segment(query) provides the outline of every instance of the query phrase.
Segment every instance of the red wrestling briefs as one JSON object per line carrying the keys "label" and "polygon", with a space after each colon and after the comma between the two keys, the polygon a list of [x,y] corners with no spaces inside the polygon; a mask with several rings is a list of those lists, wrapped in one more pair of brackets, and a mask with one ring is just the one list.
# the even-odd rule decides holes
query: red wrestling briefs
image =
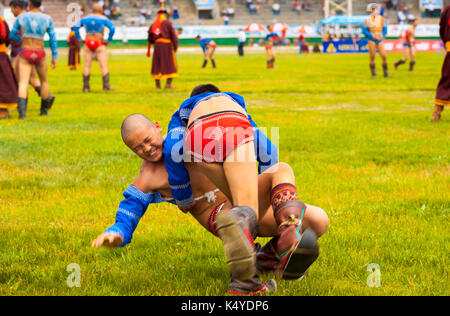
{"label": "red wrestling briefs", "polygon": [[85,40],[85,45],[93,52],[98,48],[101,46],[105,45],[105,42],[103,40],[95,39],[89,39]]}
{"label": "red wrestling briefs", "polygon": [[44,49],[31,49],[25,48],[20,51],[19,55],[33,65],[37,65],[38,64],[44,60],[46,55]]}
{"label": "red wrestling briefs", "polygon": [[239,112],[231,111],[224,111],[200,117],[190,124],[185,138],[184,151],[187,156],[194,159],[194,161],[200,161],[208,163],[223,163],[226,158],[238,147],[254,140],[254,133],[253,128],[246,115]]}

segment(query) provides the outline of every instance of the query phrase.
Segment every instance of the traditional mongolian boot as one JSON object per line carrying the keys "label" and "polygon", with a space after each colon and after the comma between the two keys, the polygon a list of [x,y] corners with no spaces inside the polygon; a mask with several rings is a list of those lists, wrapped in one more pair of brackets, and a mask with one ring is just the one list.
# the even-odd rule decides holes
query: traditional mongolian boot
{"label": "traditional mongolian boot", "polygon": [[386,63],[384,63],[383,66],[384,77],[387,78],[391,78],[391,77],[388,72],[388,64]]}
{"label": "traditional mongolian boot", "polygon": [[52,106],[55,99],[55,97],[53,96],[50,97],[46,99],[42,99],[41,101],[41,105],[40,114],[42,116],[47,116],[48,114],[48,112]]}
{"label": "traditional mongolian boot", "polygon": [[103,76],[103,91],[115,91],[113,90],[115,89],[111,88],[110,83],[110,75],[108,72],[107,74]]}
{"label": "traditional mongolian boot", "polygon": [[89,84],[90,79],[90,75],[83,75],[83,92],[86,93],[90,92],[90,82]]}
{"label": "traditional mongolian boot", "polygon": [[208,62],[208,61],[206,58],[203,63],[202,68],[205,68]]}
{"label": "traditional mongolian boot", "polygon": [[275,280],[271,279],[266,282],[261,282],[258,275],[255,275],[254,277],[248,280],[244,280],[244,281],[236,279],[237,278],[232,278],[229,288],[227,291],[229,293],[238,296],[249,296],[262,295],[275,292],[277,288],[277,284],[276,284]]}
{"label": "traditional mongolian boot", "polygon": [[0,109],[0,120],[2,119],[6,119],[10,118],[9,112],[8,109]]}
{"label": "traditional mongolian boot", "polygon": [[415,62],[413,60],[412,62],[411,60],[410,65],[409,71],[412,72],[414,71]]}
{"label": "traditional mongolian boot", "polygon": [[431,117],[430,122],[436,122],[440,120],[441,114],[443,112],[444,108],[444,106],[435,105],[435,109],[432,118]]}
{"label": "traditional mongolian boot", "polygon": [[161,85],[160,81],[161,80],[155,79],[155,85],[156,89],[161,89]]}
{"label": "traditional mongolian boot", "polygon": [[216,64],[214,59],[211,59],[211,61],[214,69],[215,67],[216,69]]}
{"label": "traditional mongolian boot", "polygon": [[174,89],[177,87],[172,86],[172,80],[173,80],[172,78],[168,78],[166,81],[165,89]]}
{"label": "traditional mongolian boot", "polygon": [[17,107],[19,114],[19,119],[24,119],[26,118],[27,104],[27,98],[23,98],[19,97],[18,100],[18,107]]}
{"label": "traditional mongolian boot", "polygon": [[232,278],[240,280],[248,280],[254,277],[257,273],[255,262],[254,240],[257,234],[257,220],[255,212],[249,207],[245,206],[234,206],[231,210],[219,212],[216,217],[216,221],[217,232],[222,240],[228,264],[230,268]]}
{"label": "traditional mongolian boot", "polygon": [[278,184],[272,191],[271,197],[272,205],[276,222],[279,228],[277,236],[273,238],[257,252],[257,266],[260,271],[266,273],[274,273],[281,276],[286,279],[297,279],[302,277],[312,263],[316,260],[319,255],[319,248],[317,242],[317,236],[312,229],[306,229],[302,234],[301,229],[301,224],[306,207],[304,203],[298,200],[295,186],[291,184]]}
{"label": "traditional mongolian boot", "polygon": [[377,76],[376,73],[375,64],[370,64],[370,68],[372,77],[375,78]]}
{"label": "traditional mongolian boot", "polygon": [[34,88],[39,97],[41,96],[41,87],[39,86]]}
{"label": "traditional mongolian boot", "polygon": [[394,64],[394,69],[397,70],[400,65],[405,64],[405,61],[401,59],[402,60],[400,60]]}

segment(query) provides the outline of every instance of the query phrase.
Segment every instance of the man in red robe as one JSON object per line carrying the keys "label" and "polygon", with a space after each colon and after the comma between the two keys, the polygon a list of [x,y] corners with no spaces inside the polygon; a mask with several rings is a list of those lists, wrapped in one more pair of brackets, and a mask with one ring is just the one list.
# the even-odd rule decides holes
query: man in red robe
{"label": "man in red robe", "polygon": [[448,5],[442,13],[440,21],[440,36],[443,42],[445,43],[445,47],[447,52],[442,69],[442,75],[439,83],[437,88],[435,102],[435,109],[432,117],[431,122],[439,121],[445,106],[450,106],[450,5]]}
{"label": "man in red robe", "polygon": [[147,56],[150,57],[151,44],[154,44],[154,50],[153,55],[151,75],[155,80],[156,88],[161,89],[160,79],[167,79],[165,89],[172,89],[176,88],[172,84],[172,79],[178,77],[175,54],[178,48],[178,39],[177,34],[171,22],[167,20],[167,12],[163,9],[158,12],[157,17],[153,24],[150,27],[148,31],[148,49]]}
{"label": "man in red robe", "polygon": [[10,42],[9,35],[10,31],[8,26],[5,20],[0,16],[0,119],[9,118],[9,114],[8,109],[17,107],[18,90],[17,82],[15,78],[11,63],[7,54],[7,47]]}
{"label": "man in red robe", "polygon": [[78,68],[76,67],[80,65],[80,43],[76,36],[75,32],[74,32],[73,28],[72,28],[67,40],[68,48],[69,46],[68,61],[68,65],[70,70],[75,70]]}

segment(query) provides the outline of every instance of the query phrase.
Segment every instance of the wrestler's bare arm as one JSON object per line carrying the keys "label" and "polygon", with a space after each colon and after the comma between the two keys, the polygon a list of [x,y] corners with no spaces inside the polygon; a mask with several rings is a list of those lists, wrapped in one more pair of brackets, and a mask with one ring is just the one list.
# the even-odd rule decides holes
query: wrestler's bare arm
{"label": "wrestler's bare arm", "polygon": [[143,161],[139,174],[133,182],[133,186],[145,193],[154,192],[160,192],[163,196],[170,193],[170,188],[168,180],[168,174],[165,168],[164,162],[153,163],[147,161]]}
{"label": "wrestler's bare arm", "polygon": [[[151,163],[143,160],[139,174],[133,183],[133,186],[145,193],[154,192],[158,192],[163,196],[167,195],[170,196],[170,189],[168,181],[168,176],[163,162],[155,163]],[[114,233],[101,233],[92,243],[92,248],[98,248],[102,246],[108,248],[112,248],[117,247],[123,244],[123,237]]]}

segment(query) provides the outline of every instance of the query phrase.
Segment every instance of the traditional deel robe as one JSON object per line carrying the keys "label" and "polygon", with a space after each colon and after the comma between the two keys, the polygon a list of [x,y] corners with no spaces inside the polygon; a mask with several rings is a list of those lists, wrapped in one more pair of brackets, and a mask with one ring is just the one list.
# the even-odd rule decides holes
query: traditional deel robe
{"label": "traditional deel robe", "polygon": [[73,31],[72,30],[68,37],[67,42],[69,48],[68,59],[68,65],[71,70],[76,70],[77,67],[80,66],[80,43],[76,36],[75,32]]}
{"label": "traditional deel robe", "polygon": [[166,19],[166,15],[162,13],[159,13],[154,23],[150,27],[148,31],[148,49],[147,56],[150,56],[151,45],[154,44],[154,49],[152,62],[151,75],[155,80],[174,78],[178,77],[177,67],[175,53],[178,48],[178,38],[175,30],[171,22]]}
{"label": "traditional deel robe", "polygon": [[447,54],[444,61],[441,73],[441,78],[438,85],[436,93],[435,104],[438,106],[450,106],[450,4],[444,10],[441,16],[440,23],[440,36],[442,40],[445,44]]}
{"label": "traditional deel robe", "polygon": [[11,63],[7,54],[7,46],[9,45],[10,41],[9,35],[10,31],[8,25],[4,19],[0,17],[0,116],[8,116],[7,109],[9,108],[13,108],[17,107],[18,89],[17,83],[12,67]]}

